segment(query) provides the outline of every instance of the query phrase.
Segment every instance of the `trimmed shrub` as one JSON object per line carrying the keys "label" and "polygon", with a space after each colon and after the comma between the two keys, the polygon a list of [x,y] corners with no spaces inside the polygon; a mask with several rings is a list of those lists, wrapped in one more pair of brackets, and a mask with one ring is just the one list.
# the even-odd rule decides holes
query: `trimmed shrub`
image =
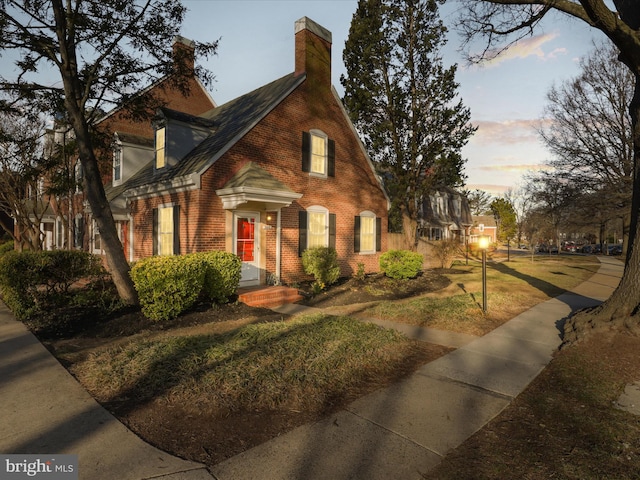
{"label": "trimmed shrub", "polygon": [[213,251],[192,254],[199,256],[207,263],[207,267],[204,282],[203,293],[208,300],[214,301],[220,303],[225,303],[237,290],[241,277],[242,261],[238,256],[228,252],[218,251]]}
{"label": "trimmed shrub", "polygon": [[14,244],[13,240],[0,244],[0,256],[2,256],[10,251],[14,251]]}
{"label": "trimmed shrub", "polygon": [[194,305],[203,290],[207,268],[207,261],[200,255],[191,254],[180,256],[159,256],[142,259],[133,266],[130,273],[139,296],[142,313],[151,320],[159,321],[173,319]]}
{"label": "trimmed shrub", "polygon": [[68,291],[72,284],[82,278],[97,276],[105,273],[100,258],[87,252],[58,250],[56,251],[10,251],[0,257],[0,288],[4,301],[19,319],[25,319],[48,307],[60,305],[70,300]]}
{"label": "trimmed shrub", "polygon": [[389,250],[380,256],[379,264],[382,272],[387,276],[394,279],[408,279],[417,277],[422,270],[423,260],[422,254],[406,250]]}
{"label": "trimmed shrub", "polygon": [[340,277],[340,269],[337,258],[337,253],[335,249],[328,247],[314,247],[308,249],[303,252],[302,259],[303,266],[305,273],[313,275],[315,279],[315,284],[322,290],[328,285],[335,283]]}

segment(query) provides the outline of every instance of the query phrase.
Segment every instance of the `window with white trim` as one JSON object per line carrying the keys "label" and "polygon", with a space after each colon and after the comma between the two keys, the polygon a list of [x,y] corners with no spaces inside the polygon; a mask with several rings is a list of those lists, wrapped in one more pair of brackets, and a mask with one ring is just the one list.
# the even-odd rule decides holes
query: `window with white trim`
{"label": "window with white trim", "polygon": [[160,169],[165,167],[166,163],[166,143],[165,139],[166,135],[166,128],[163,126],[156,128],[155,135],[155,169]]}
{"label": "window with white trim", "polygon": [[157,239],[158,243],[158,255],[174,255],[174,209],[173,205],[168,207],[162,207],[158,208],[158,235]]}
{"label": "window with white trim", "polygon": [[354,253],[371,254],[381,251],[382,229],[381,219],[375,216],[375,213],[368,211],[364,211],[354,217]]}
{"label": "window with white trim", "polygon": [[113,166],[112,170],[113,174],[112,181],[113,185],[120,185],[122,178],[122,147],[116,146],[113,152]]}
{"label": "window with white trim", "polygon": [[315,205],[299,212],[299,255],[301,256],[303,251],[309,248],[318,247],[328,247],[335,248],[336,232],[336,215],[330,212],[324,207]]}
{"label": "window with white trim", "polygon": [[317,129],[313,129],[308,132],[302,132],[302,171],[307,172],[314,176],[321,177],[335,177],[335,141],[331,139],[323,132]]}
{"label": "window with white trim", "polygon": [[99,254],[102,253],[101,241],[101,237],[98,226],[95,220],[92,220],[92,237],[91,237],[93,253]]}
{"label": "window with white trim", "polygon": [[310,131],[311,137],[311,158],[310,173],[321,175],[327,175],[327,149],[328,138],[323,132],[315,130]]}
{"label": "window with white trim", "polygon": [[328,210],[321,207],[314,207],[307,210],[307,217],[308,221],[307,226],[307,246],[310,248],[321,246],[325,247],[328,246],[329,228],[328,218],[329,214]]}

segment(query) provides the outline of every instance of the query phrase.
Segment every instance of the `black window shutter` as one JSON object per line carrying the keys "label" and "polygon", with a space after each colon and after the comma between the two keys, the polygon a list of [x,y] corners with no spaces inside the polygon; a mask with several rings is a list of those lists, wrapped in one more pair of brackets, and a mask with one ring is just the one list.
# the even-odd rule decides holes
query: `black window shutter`
{"label": "black window shutter", "polygon": [[329,243],[328,247],[336,249],[336,214],[329,213]]}
{"label": "black window shutter", "polygon": [[311,172],[311,136],[309,132],[304,132],[303,130],[302,135],[302,172]]}
{"label": "black window shutter", "polygon": [[152,212],[152,237],[153,247],[152,254],[157,256],[158,252],[158,209],[154,208]]}
{"label": "black window shutter", "polygon": [[361,218],[360,216],[355,216],[354,219],[354,252],[359,254],[360,250]]}
{"label": "black window shutter", "polygon": [[307,247],[307,212],[303,210],[299,212],[299,256],[301,257],[303,252]]}
{"label": "black window shutter", "polygon": [[328,141],[328,158],[327,156],[328,164],[328,170],[327,174],[331,177],[335,177],[335,141],[330,139]]}
{"label": "black window shutter", "polygon": [[173,255],[180,255],[180,223],[179,221],[180,209],[177,205],[173,207]]}
{"label": "black window shutter", "polygon": [[382,229],[382,219],[378,217],[376,219],[376,250],[377,252],[381,251]]}

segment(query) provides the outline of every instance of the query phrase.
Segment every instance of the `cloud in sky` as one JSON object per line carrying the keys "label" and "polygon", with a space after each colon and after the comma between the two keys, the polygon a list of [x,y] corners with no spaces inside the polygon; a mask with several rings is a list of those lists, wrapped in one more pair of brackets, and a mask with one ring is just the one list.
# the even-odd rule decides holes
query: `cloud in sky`
{"label": "cloud in sky", "polygon": [[471,121],[474,125],[478,126],[478,129],[469,142],[479,145],[499,144],[506,145],[539,142],[539,137],[537,131],[541,124],[540,120],[515,119],[500,122],[494,121]]}
{"label": "cloud in sky", "polygon": [[555,59],[559,56],[567,53],[566,48],[556,48],[549,52],[544,51],[543,46],[557,37],[557,33],[546,34],[538,35],[520,40],[503,52],[495,51],[496,56],[486,62],[485,66],[496,66],[506,61],[518,58],[523,59],[532,56],[536,57],[541,60]]}
{"label": "cloud in sky", "polygon": [[542,164],[494,164],[492,165],[484,165],[476,167],[478,170],[494,172],[507,172],[524,173],[530,171],[537,171],[544,170],[550,168],[546,165]]}

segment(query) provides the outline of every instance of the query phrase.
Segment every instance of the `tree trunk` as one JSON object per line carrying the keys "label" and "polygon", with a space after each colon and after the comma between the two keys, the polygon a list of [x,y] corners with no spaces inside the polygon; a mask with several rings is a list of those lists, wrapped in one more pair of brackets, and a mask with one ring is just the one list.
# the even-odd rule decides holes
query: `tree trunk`
{"label": "tree trunk", "polygon": [[129,273],[130,267],[126,259],[122,245],[117,235],[117,230],[110,207],[106,197],[85,114],[86,102],[85,92],[79,78],[74,35],[69,33],[65,8],[61,0],[57,0],[52,3],[56,22],[56,29],[60,50],[60,62],[59,67],[63,83],[65,106],[75,134],[80,160],[84,171],[86,196],[92,211],[92,215],[97,224],[106,256],[108,267],[121,300],[126,305],[138,305],[138,297]]}
{"label": "tree trunk", "polygon": [[90,206],[93,218],[96,222],[100,233],[101,245],[105,252],[109,270],[121,300],[127,305],[134,305],[138,303],[138,297],[129,273],[130,267],[127,261],[122,244],[118,237],[115,223],[104,189],[96,158],[90,143],[88,128],[80,126],[76,129],[74,120],[74,129],[76,133],[80,159],[84,171],[86,196]]}
{"label": "tree trunk", "polygon": [[615,328],[627,329],[634,332],[640,332],[640,247],[638,243],[640,236],[638,217],[640,210],[640,73],[639,65],[635,74],[635,86],[634,95],[629,108],[632,120],[634,153],[633,158],[633,187],[630,224],[629,229],[629,239],[624,272],[620,283],[609,299],[599,306],[592,309],[579,312],[566,322],[565,329],[565,343],[570,343],[576,341],[594,331]]}

